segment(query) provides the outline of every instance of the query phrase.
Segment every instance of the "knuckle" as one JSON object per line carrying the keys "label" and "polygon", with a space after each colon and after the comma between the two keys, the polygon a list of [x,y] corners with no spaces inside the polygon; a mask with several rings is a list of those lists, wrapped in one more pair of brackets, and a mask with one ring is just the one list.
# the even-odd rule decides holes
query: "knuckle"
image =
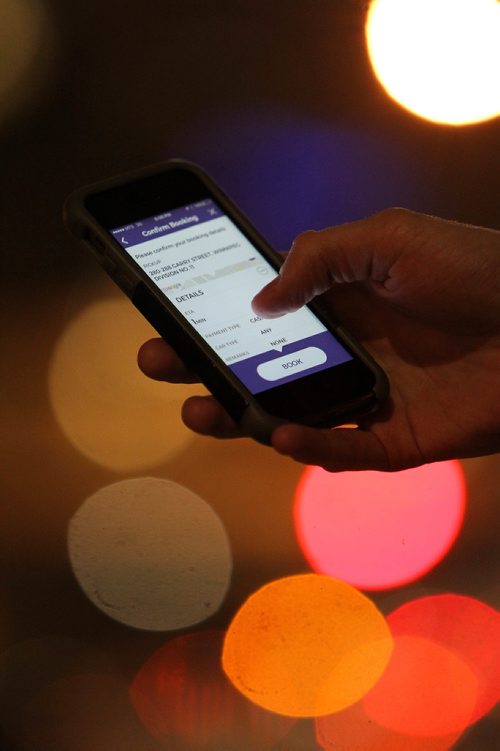
{"label": "knuckle", "polygon": [[315,230],[307,230],[298,235],[293,242],[292,246],[292,250],[295,252],[299,251],[300,252],[306,251],[317,244],[318,238],[319,233]]}
{"label": "knuckle", "polygon": [[385,228],[384,229],[394,235],[405,236],[414,229],[416,214],[410,210],[400,207],[390,207],[374,215],[373,219]]}

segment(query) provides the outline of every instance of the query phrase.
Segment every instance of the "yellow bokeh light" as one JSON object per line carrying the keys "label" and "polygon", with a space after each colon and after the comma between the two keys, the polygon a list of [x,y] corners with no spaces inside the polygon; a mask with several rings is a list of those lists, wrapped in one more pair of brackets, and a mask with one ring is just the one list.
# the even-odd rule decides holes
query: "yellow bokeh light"
{"label": "yellow bokeh light", "polygon": [[500,115],[500,2],[496,0],[373,0],[367,16],[366,35],[369,55],[377,77],[390,96],[416,115],[435,122],[458,126],[484,121]]}
{"label": "yellow bokeh light", "polygon": [[87,306],[68,324],[56,344],[49,370],[49,388],[52,406],[59,424],[68,439],[87,457],[99,464],[116,471],[132,471],[153,467],[175,456],[192,441],[192,433],[181,423],[180,412],[182,403],[187,396],[194,393],[207,393],[200,386],[167,384],[150,380],[140,372],[136,362],[138,348],[147,339],[155,335],[154,331],[126,299],[113,298],[95,302]]}
{"label": "yellow bokeh light", "polygon": [[223,667],[230,680],[246,697],[263,708],[282,714],[297,717],[318,716],[338,711],[355,702],[375,684],[388,663],[392,648],[392,639],[384,617],[367,597],[348,584],[323,575],[303,574],[278,580],[264,586],[246,601],[236,615],[227,631],[223,652]]}
{"label": "yellow bokeh light", "polygon": [[46,83],[46,79],[53,62],[55,34],[46,5],[38,0],[0,0],[0,126],[20,108],[38,98]]}

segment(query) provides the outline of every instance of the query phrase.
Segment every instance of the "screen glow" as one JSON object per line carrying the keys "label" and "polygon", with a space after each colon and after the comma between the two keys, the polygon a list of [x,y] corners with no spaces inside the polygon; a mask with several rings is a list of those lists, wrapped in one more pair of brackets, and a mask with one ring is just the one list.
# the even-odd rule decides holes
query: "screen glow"
{"label": "screen glow", "polygon": [[201,337],[212,351],[211,356],[220,359],[253,394],[258,393],[351,360],[352,356],[307,307],[272,320],[264,320],[252,311],[251,300],[277,273],[270,262],[215,201],[208,197],[193,204],[177,207],[158,216],[143,217],[141,221],[111,230],[111,234],[183,317],[187,325]]}
{"label": "screen glow", "polygon": [[344,580],[361,589],[384,589],[414,581],[432,569],[446,554],[456,538],[462,524],[465,506],[465,486],[459,462],[442,462],[393,473],[371,471],[331,473],[317,467],[308,467],[297,487],[294,511],[296,532],[301,549],[313,570]]}
{"label": "screen glow", "polygon": [[486,120],[500,115],[500,3],[495,0],[373,0],[367,17],[366,34],[369,55],[377,77],[390,96],[416,115],[435,122],[459,126]]}

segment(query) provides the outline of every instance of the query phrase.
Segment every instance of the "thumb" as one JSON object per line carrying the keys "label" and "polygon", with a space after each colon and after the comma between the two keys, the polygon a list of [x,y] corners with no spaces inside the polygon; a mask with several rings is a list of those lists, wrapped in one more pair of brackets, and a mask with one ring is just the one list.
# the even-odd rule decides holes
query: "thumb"
{"label": "thumb", "polygon": [[280,270],[279,276],[259,292],[252,301],[253,310],[258,314],[268,318],[276,317],[297,310],[316,296],[325,292],[336,283],[370,281],[382,284],[388,279],[391,266],[406,246],[416,214],[402,209],[389,209],[366,219],[319,231],[309,231],[297,236]]}

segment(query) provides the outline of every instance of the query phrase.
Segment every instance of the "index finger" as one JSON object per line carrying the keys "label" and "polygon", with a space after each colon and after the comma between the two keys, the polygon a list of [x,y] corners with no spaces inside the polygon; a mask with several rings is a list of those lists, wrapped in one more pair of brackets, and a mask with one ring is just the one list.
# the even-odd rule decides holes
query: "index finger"
{"label": "index finger", "polygon": [[386,209],[366,219],[317,231],[307,231],[298,236],[280,269],[279,276],[261,290],[252,300],[252,308],[260,316],[272,318],[295,311],[315,297],[327,291],[335,284],[358,282],[371,282],[375,284],[380,295],[384,289],[384,284],[390,276],[391,268],[410,242],[414,242],[415,226],[424,222],[426,227],[429,218],[404,209]]}

